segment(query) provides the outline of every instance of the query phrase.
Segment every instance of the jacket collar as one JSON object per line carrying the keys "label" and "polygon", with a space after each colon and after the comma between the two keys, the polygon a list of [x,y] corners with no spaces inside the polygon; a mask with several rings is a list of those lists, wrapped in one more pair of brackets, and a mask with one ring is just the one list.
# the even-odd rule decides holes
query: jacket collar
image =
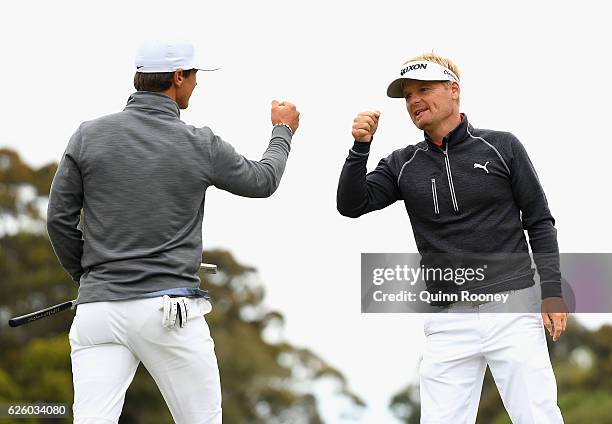
{"label": "jacket collar", "polygon": [[[463,118],[459,124],[443,138],[442,142],[443,141],[441,149],[444,149],[446,145],[453,146],[461,142],[470,136],[468,131],[471,131],[471,125],[469,124],[467,116],[461,112],[462,119]],[[438,147],[433,141],[431,137],[424,131],[425,139],[430,146]]]}
{"label": "jacket collar", "polygon": [[148,110],[157,111],[161,113],[168,114],[180,118],[180,110],[177,103],[169,97],[163,94],[155,92],[137,91],[129,96],[125,110],[132,109]]}

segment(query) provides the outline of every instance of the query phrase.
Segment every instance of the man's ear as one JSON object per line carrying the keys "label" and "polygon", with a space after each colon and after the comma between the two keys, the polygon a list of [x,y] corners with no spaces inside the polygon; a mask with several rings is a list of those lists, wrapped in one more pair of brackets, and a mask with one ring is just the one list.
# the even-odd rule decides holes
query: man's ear
{"label": "man's ear", "polygon": [[178,87],[181,87],[185,79],[183,74],[183,70],[179,69],[175,71],[173,75],[173,84]]}
{"label": "man's ear", "polygon": [[452,82],[451,83],[451,95],[453,100],[458,100],[460,96],[460,87],[458,83],[454,81]]}

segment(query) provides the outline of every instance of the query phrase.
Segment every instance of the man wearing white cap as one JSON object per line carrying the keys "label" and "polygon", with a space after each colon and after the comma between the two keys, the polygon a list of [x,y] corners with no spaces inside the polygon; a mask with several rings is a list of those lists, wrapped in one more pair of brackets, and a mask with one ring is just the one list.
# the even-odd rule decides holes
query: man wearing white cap
{"label": "man wearing white cap", "polygon": [[[557,403],[556,384],[548,353],[544,326],[556,341],[565,329],[567,315],[562,296],[556,232],[544,193],[531,162],[522,144],[511,133],[474,128],[459,109],[460,91],[459,71],[452,61],[432,53],[413,58],[401,66],[387,90],[388,97],[404,98],[412,122],[424,132],[424,140],[395,151],[380,161],[372,172],[366,173],[370,144],[378,126],[380,111],[361,112],[354,120],[352,132],[355,141],[345,162],[338,186],[337,205],[341,214],[354,218],[403,200],[409,216],[422,263],[451,259],[461,261],[473,254],[492,265],[496,255],[502,254],[509,260],[488,269],[484,278],[458,288],[463,282],[426,281],[427,291],[445,293],[511,293],[511,302],[440,302],[434,305],[444,314],[431,314],[425,320],[426,343],[420,370],[421,423],[475,423],[484,374],[488,364],[491,370],[505,406],[513,423],[563,423]],[[528,231],[530,245],[540,278],[539,291],[534,284],[534,272],[524,231]]]}
{"label": "man wearing white cap", "polygon": [[118,423],[125,396],[139,363],[143,363],[156,382],[177,424],[221,423],[221,389],[213,341],[203,315],[212,310],[207,292],[201,289],[198,274],[202,252],[202,223],[206,188],[213,186],[245,197],[269,197],[279,185],[290,149],[292,137],[299,125],[299,114],[292,103],[272,101],[272,135],[261,161],[248,160],[207,127],[197,128],[180,121],[180,110],[187,108],[196,80],[197,70],[203,70],[196,61],[191,42],[147,42],[136,55],[135,93],[130,96],[124,111],[82,123],[70,140],[53,181],[48,204],[47,227],[53,247],[63,267],[79,285],[76,315],[69,334],[75,396],[73,410],[75,424]]}

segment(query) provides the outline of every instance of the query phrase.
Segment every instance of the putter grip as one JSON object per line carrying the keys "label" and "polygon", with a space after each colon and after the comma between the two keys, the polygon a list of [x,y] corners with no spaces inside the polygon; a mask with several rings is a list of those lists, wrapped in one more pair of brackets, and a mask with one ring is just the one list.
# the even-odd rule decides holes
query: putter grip
{"label": "putter grip", "polygon": [[74,301],[69,301],[59,304],[37,311],[28,314],[13,318],[9,319],[9,327],[15,327],[37,320],[48,316],[53,315],[64,310],[69,309],[74,305]]}
{"label": "putter grip", "polygon": [[199,269],[205,273],[209,273],[214,274],[217,272],[217,265],[213,264],[203,263],[202,262]]}

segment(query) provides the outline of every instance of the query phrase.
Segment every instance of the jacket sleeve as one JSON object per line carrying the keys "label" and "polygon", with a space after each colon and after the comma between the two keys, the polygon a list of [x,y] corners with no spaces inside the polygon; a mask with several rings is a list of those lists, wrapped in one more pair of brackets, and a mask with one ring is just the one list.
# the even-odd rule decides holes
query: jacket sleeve
{"label": "jacket sleeve", "polygon": [[344,216],[355,218],[375,210],[383,209],[398,200],[400,196],[393,167],[393,154],[381,160],[373,172],[367,173],[366,165],[369,154],[370,143],[355,142],[347,157],[340,176],[337,193],[337,209]]}
{"label": "jacket sleeve", "polygon": [[47,229],[53,249],[61,264],[74,281],[78,283],[83,272],[81,261],[83,250],[83,240],[82,233],[78,228],[83,200],[83,186],[81,174],[78,164],[78,159],[81,143],[80,128],[71,138],[62,158],[52,182],[51,186],[47,211]]}
{"label": "jacket sleeve", "polygon": [[212,184],[218,188],[241,196],[258,198],[271,196],[279,186],[290,150],[291,132],[283,126],[275,126],[272,131],[272,136],[267,149],[259,161],[249,160],[235,151],[234,147],[217,136],[212,134],[211,150],[210,155],[212,162]]}
{"label": "jacket sleeve", "polygon": [[561,276],[559,262],[559,253],[555,221],[549,209],[546,197],[533,165],[524,147],[515,136],[510,135],[510,144],[512,151],[512,158],[510,166],[513,195],[520,209],[523,228],[528,232],[529,242],[540,278],[542,298],[562,296],[561,285]]}

